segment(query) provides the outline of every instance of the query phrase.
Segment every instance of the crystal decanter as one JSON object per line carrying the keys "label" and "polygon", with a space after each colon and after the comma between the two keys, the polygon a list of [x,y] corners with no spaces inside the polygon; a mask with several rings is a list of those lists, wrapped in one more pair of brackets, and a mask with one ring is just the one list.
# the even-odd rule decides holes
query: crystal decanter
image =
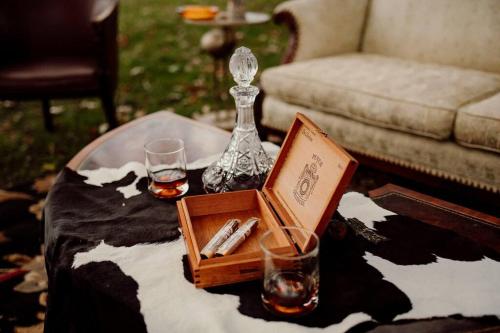
{"label": "crystal decanter", "polygon": [[210,165],[205,171],[202,176],[205,192],[212,193],[260,188],[264,182],[273,162],[267,155],[263,148],[255,125],[253,107],[255,99],[259,92],[257,87],[250,85],[258,69],[257,59],[247,47],[239,47],[230,58],[229,69],[237,85],[230,88],[230,93],[235,99],[237,112],[236,123],[230,142],[223,153],[219,160]]}

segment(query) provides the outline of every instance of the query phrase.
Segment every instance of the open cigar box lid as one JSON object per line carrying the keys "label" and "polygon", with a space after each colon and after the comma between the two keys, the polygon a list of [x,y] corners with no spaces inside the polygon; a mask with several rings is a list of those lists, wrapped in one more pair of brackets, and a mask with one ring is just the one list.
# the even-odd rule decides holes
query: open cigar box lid
{"label": "open cigar box lid", "polygon": [[[327,134],[302,114],[298,113],[287,135],[274,165],[267,178],[263,188],[263,192],[285,226],[293,226],[300,227],[314,231],[319,237],[323,234],[358,164],[356,160],[341,147],[328,138]],[[306,251],[310,244],[310,236],[299,240],[295,237],[295,241],[302,251]]]}

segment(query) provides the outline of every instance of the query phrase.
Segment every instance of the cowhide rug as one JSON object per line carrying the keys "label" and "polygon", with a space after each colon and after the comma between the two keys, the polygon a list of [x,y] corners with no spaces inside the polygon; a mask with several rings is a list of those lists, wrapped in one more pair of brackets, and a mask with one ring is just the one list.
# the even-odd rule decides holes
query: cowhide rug
{"label": "cowhide rug", "polygon": [[[380,207],[363,194],[352,192],[343,195],[338,211],[343,218],[357,218],[367,229],[386,240],[375,242],[350,231],[344,240],[334,240],[327,234],[322,238],[320,266],[321,273],[320,304],[315,312],[306,317],[290,320],[272,316],[263,309],[260,302],[260,285],[258,281],[208,289],[196,289],[191,283],[185,256],[185,247],[179,232],[174,202],[157,201],[147,191],[146,173],[141,163],[131,162],[118,169],[104,169],[74,172],[66,168],[60,175],[49,196],[46,208],[46,255],[49,280],[49,299],[46,324],[47,332],[89,331],[134,332],[302,332],[307,331],[338,332],[406,319],[416,319],[460,315],[470,317],[493,316],[489,319],[500,323],[500,258],[499,254],[451,231],[442,229],[399,215]],[[202,170],[189,170],[190,194],[202,194],[200,179]],[[190,165],[192,169],[206,166],[213,158]]]}

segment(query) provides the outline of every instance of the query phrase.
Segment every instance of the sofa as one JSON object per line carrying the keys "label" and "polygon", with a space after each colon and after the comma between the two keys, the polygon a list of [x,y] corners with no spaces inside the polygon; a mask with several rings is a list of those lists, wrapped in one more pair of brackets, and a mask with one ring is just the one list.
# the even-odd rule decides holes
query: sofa
{"label": "sofa", "polygon": [[264,70],[261,75],[261,87],[265,93],[262,104],[261,125],[268,129],[287,131],[297,111],[305,114],[326,131],[331,138],[356,155],[493,192],[500,192],[500,0],[291,0],[280,4],[274,11],[274,21],[288,25],[290,32],[288,48],[282,65]]}

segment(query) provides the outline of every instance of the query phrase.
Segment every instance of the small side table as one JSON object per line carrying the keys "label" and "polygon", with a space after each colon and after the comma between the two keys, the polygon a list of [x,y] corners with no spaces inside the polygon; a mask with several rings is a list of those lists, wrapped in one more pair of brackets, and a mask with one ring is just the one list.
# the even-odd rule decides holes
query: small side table
{"label": "small side table", "polygon": [[214,61],[213,80],[213,89],[215,94],[220,97],[220,91],[219,82],[217,75],[218,70],[222,73],[222,82],[226,77],[229,57],[234,50],[237,43],[235,33],[237,28],[242,26],[262,24],[270,21],[270,15],[262,12],[245,12],[245,19],[234,19],[221,12],[214,20],[194,20],[184,19],[184,23],[194,25],[211,27],[212,29],[204,34],[201,39],[200,44],[202,49],[211,55]]}

